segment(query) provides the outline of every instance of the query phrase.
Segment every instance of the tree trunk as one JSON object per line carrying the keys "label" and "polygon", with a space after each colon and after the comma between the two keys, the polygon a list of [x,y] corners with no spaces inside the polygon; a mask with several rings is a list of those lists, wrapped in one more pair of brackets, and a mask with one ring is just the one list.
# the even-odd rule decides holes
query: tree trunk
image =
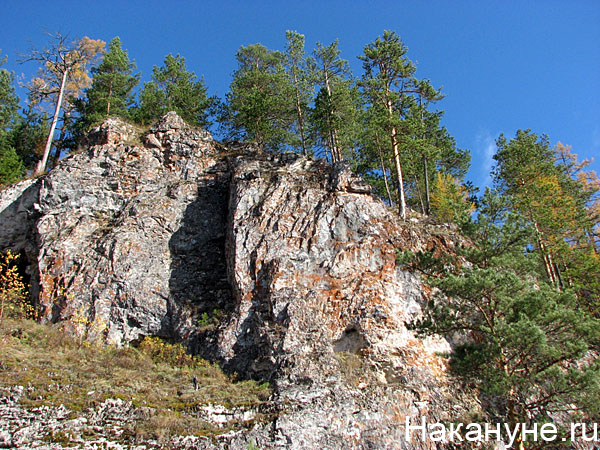
{"label": "tree trunk", "polygon": [[[428,163],[427,158],[425,152],[423,155],[424,172],[425,184],[425,196],[426,198],[425,200],[426,206],[423,214],[430,215],[430,192],[428,174]],[[423,133],[422,138],[425,142],[424,118],[422,101],[422,97],[423,96],[419,95],[419,102],[421,125],[423,128]]]}
{"label": "tree trunk", "polygon": [[307,156],[307,150],[305,134],[303,117],[301,105],[300,100],[300,91],[298,86],[298,82],[297,75],[295,71],[293,71],[293,75],[295,88],[296,92],[296,106],[298,118],[298,125],[301,137],[301,143],[304,156]]}
{"label": "tree trunk", "polygon": [[[406,220],[406,206],[401,163],[399,153],[399,147],[397,139],[397,130],[394,124],[391,128],[391,140],[393,149],[394,157],[395,164],[397,173],[399,188],[399,213],[403,220]],[[387,105],[390,119],[392,119],[393,113],[393,106],[391,100],[387,100]]]}
{"label": "tree trunk", "polygon": [[[529,217],[534,227],[538,246],[549,280],[553,286],[559,290],[561,290],[561,282],[559,281],[560,277],[557,266],[554,263],[552,255],[545,245],[542,232],[536,219],[530,207],[526,206]],[[524,189],[526,198],[529,196],[527,185],[524,179],[521,179],[520,182]]]}
{"label": "tree trunk", "polygon": [[109,87],[108,98],[107,102],[106,115],[108,117],[110,113],[110,109],[111,103],[110,105],[110,100],[112,93],[112,81]]}
{"label": "tree trunk", "polygon": [[63,117],[63,124],[58,141],[58,143],[55,147],[55,152],[54,157],[52,161],[52,168],[56,167],[60,158],[62,143],[64,140],[66,133],[66,129],[68,125],[68,116],[65,114]]}
{"label": "tree trunk", "polygon": [[[331,110],[328,110],[328,116],[330,136],[331,148],[332,153],[334,162],[344,160],[338,147],[336,131],[331,117]],[[330,87],[328,73],[326,69],[324,70],[325,78],[325,84],[327,92],[328,98],[328,102],[331,103],[332,92]]]}
{"label": "tree trunk", "polygon": [[428,175],[428,164],[426,156],[423,156],[424,167],[425,185],[425,202],[426,206],[425,210],[425,214],[429,216],[430,214],[430,191]]}
{"label": "tree trunk", "polygon": [[379,138],[376,134],[376,143],[380,159],[381,166],[385,184],[386,192],[389,200],[390,206],[393,206],[393,202],[389,186],[387,174],[387,170],[386,168],[382,150],[380,145],[379,144]]}
{"label": "tree trunk", "polygon": [[34,175],[40,175],[45,171],[49,155],[52,145],[54,132],[56,128],[64,94],[65,87],[68,74],[68,68],[63,73],[61,84],[54,114],[51,126],[47,140],[44,152],[42,159],[38,164],[34,172]]}
{"label": "tree trunk", "polygon": [[543,260],[547,275],[550,281],[554,287],[560,290],[559,276],[551,254],[547,249],[543,241],[543,234],[539,228],[538,224],[533,218],[530,212],[530,216],[533,223],[536,234],[539,249]]}
{"label": "tree trunk", "polygon": [[396,127],[392,127],[391,138],[392,136],[392,142],[394,153],[395,163],[397,172],[399,188],[399,212],[403,220],[406,220],[406,210],[405,195],[404,191],[402,170],[401,163],[399,155],[399,150],[397,140],[397,132]]}
{"label": "tree trunk", "polygon": [[422,214],[427,215],[425,205],[423,199],[423,197],[416,173],[414,175],[415,187],[417,191],[418,196],[421,207]]}

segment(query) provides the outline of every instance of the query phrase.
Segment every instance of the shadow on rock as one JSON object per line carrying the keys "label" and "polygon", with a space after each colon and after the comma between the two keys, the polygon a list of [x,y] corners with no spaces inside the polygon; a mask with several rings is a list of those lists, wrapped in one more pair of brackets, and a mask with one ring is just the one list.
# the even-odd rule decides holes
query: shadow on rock
{"label": "shadow on rock", "polygon": [[197,184],[197,197],[187,206],[179,229],[174,233],[169,241],[171,264],[169,284],[169,306],[174,335],[183,337],[192,352],[210,360],[218,359],[216,335],[221,322],[225,320],[233,308],[233,295],[227,276],[227,267],[225,249],[228,196],[228,173],[218,172],[200,179]]}
{"label": "shadow on rock", "polygon": [[0,253],[9,250],[19,254],[19,258],[17,262],[18,271],[29,288],[30,298],[33,304],[37,304],[40,277],[38,264],[39,246],[39,240],[36,225],[40,215],[36,204],[38,200],[41,183],[41,179],[35,180],[26,180],[8,188],[0,193]]}

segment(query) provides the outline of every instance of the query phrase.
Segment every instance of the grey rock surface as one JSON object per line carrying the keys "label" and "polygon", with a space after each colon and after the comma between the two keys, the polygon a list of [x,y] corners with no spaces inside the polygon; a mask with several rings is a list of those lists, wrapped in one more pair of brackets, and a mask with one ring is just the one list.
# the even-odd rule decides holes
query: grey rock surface
{"label": "grey rock surface", "polygon": [[[406,442],[403,425],[405,418],[425,416],[434,422],[448,418],[454,388],[446,373],[445,361],[436,354],[451,349],[445,340],[419,339],[406,328],[406,321],[417,316],[428,295],[420,279],[396,266],[396,250],[453,247],[455,239],[447,230],[415,222],[401,223],[344,164],[330,165],[291,154],[261,154],[242,144],[217,144],[206,131],[190,129],[175,113],[169,113],[142,137],[131,127],[112,119],[91,133],[89,148],[64,160],[43,178],[0,192],[0,249],[13,248],[27,254],[28,270],[38,287],[32,292],[46,322],[57,322],[88,339],[122,346],[150,335],[183,342],[193,351],[244,377],[270,381],[274,388],[272,420],[254,425],[254,429],[223,437],[223,446],[181,436],[181,448],[215,448],[246,449],[251,441],[260,449],[394,449],[433,448],[434,442]],[[211,326],[201,324],[208,316]]]}

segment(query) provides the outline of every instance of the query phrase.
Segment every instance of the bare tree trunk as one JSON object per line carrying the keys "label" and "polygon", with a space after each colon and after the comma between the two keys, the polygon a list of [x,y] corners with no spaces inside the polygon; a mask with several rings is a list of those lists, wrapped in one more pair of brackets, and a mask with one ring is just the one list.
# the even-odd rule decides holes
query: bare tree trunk
{"label": "bare tree trunk", "polygon": [[110,102],[110,98],[112,94],[112,82],[110,86],[109,87],[108,98],[109,100],[107,101],[106,116],[108,117],[110,113],[110,106],[111,106]]}
{"label": "bare tree trunk", "polygon": [[399,188],[399,212],[404,221],[406,218],[406,209],[405,194],[404,190],[402,170],[401,163],[399,155],[399,150],[397,140],[397,132],[396,127],[392,127],[392,132],[391,134],[394,153],[395,163],[397,172]]}
{"label": "bare tree trunk", "polygon": [[64,94],[65,87],[68,74],[68,69],[63,72],[60,89],[52,122],[42,159],[38,164],[34,172],[34,175],[39,175],[45,171],[50,152],[52,145],[54,132],[56,128]]}
{"label": "bare tree trunk", "polygon": [[425,215],[427,214],[420,186],[419,187],[418,179],[416,173],[414,175],[415,185],[419,199],[420,204],[422,213]]}
{"label": "bare tree trunk", "polygon": [[301,143],[304,156],[307,156],[307,149],[305,133],[304,127],[304,123],[301,105],[300,100],[300,91],[298,86],[298,82],[297,75],[295,71],[293,71],[294,82],[296,93],[296,107],[298,119],[298,125],[301,137]]}
{"label": "bare tree trunk", "polygon": [[[401,163],[399,153],[399,147],[397,139],[397,130],[395,126],[391,126],[391,138],[394,156],[394,159],[397,173],[399,188],[399,213],[404,221],[406,219],[406,206],[404,189],[402,171]],[[391,100],[388,100],[387,103],[388,110],[391,120],[393,113],[393,106]]]}
{"label": "bare tree trunk", "polygon": [[559,280],[560,277],[558,273],[551,254],[547,249],[545,244],[543,241],[543,235],[539,227],[537,222],[531,217],[532,222],[533,222],[540,251],[543,260],[547,275],[552,285],[560,290],[561,284]]}
{"label": "bare tree trunk", "polygon": [[376,136],[376,143],[380,159],[381,166],[385,184],[386,192],[389,200],[390,206],[393,206],[393,202],[389,186],[387,174],[387,170],[385,164],[381,147],[379,143],[379,138],[377,134]]}
{"label": "bare tree trunk", "polygon": [[428,164],[427,159],[424,155],[423,157],[424,167],[425,182],[425,186],[426,206],[425,213],[426,215],[430,215],[430,191],[428,175]]}
{"label": "bare tree trunk", "polygon": [[[330,111],[328,111],[328,117],[330,132],[330,136],[332,155],[334,155],[333,161],[342,161],[343,159],[341,152],[339,149],[337,139],[337,134],[334,126],[331,117]],[[332,94],[329,82],[329,78],[326,69],[325,72],[325,83],[328,96],[328,100],[331,101]]]}

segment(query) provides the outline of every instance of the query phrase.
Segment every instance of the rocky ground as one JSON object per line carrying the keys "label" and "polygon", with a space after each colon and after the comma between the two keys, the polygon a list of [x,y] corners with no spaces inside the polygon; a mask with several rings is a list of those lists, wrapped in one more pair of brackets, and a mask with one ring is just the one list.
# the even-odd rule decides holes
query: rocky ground
{"label": "rocky ground", "polygon": [[[24,386],[15,386],[0,396],[0,448],[9,448],[51,450],[71,449],[76,448],[90,450],[112,450],[131,449],[139,450],[168,448],[175,450],[247,448],[241,431],[224,432],[210,437],[194,436],[172,436],[161,439],[141,439],[131,435],[131,426],[137,422],[147,420],[157,412],[147,408],[135,408],[131,402],[118,399],[108,399],[92,409],[78,413],[62,406],[45,406],[30,408],[24,406],[19,402],[25,390]],[[209,406],[202,411],[203,420],[212,422],[213,426],[223,426],[233,420],[244,420],[244,413],[238,410],[230,410],[222,406]],[[252,416],[252,411],[245,411],[246,415]]]}

